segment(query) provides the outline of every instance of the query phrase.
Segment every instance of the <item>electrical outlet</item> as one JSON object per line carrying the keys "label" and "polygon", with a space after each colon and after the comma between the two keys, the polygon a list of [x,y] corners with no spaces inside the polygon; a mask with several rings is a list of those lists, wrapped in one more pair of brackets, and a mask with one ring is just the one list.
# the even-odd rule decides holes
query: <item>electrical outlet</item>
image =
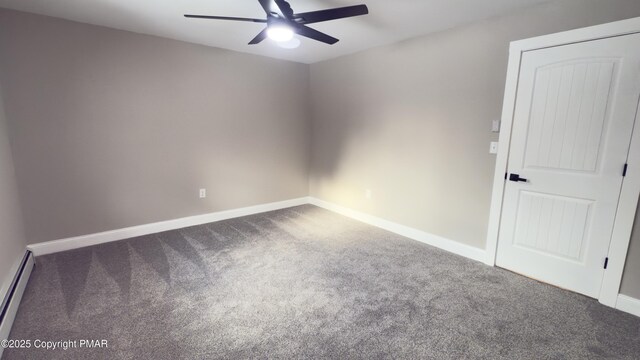
{"label": "electrical outlet", "polygon": [[366,189],[365,192],[365,198],[367,199],[371,199],[372,197],[372,191],[370,189]]}
{"label": "electrical outlet", "polygon": [[491,142],[490,145],[490,154],[497,154],[498,152],[498,142]]}
{"label": "electrical outlet", "polygon": [[200,189],[199,192],[199,198],[206,198],[206,189]]}

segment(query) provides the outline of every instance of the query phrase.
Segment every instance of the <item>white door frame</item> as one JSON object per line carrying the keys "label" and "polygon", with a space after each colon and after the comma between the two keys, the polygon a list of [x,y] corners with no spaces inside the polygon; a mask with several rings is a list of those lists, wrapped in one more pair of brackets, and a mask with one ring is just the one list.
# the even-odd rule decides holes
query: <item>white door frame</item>
{"label": "white door frame", "polygon": [[[499,139],[499,150],[497,156],[490,211],[486,250],[487,257],[485,263],[492,266],[495,264],[505,183],[513,119],[518,86],[520,65],[523,53],[527,51],[631,34],[640,33],[640,17],[631,19],[528,39],[511,42],[510,48]],[[608,255],[609,263],[604,275],[598,301],[615,308],[617,300],[635,216],[640,190],[640,113],[637,112],[628,158],[629,169],[623,183]]]}

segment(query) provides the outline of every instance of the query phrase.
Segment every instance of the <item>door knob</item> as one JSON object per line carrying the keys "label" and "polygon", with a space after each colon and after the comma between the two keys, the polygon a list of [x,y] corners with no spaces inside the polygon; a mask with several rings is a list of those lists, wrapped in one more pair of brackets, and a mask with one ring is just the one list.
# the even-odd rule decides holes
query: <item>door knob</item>
{"label": "door knob", "polygon": [[509,175],[509,180],[515,182],[526,182],[529,181],[525,178],[521,178],[518,174],[513,173]]}

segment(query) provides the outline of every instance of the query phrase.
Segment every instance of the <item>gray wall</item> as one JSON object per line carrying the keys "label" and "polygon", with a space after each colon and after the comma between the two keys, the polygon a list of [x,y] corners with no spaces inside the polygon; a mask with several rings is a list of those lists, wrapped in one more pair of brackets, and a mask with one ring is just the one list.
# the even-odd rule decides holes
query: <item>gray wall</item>
{"label": "gray wall", "polygon": [[[508,41],[640,15],[640,2],[633,0],[571,0],[547,4],[507,16],[368,51],[311,66],[312,130],[307,122],[310,80],[307,66],[39,16],[0,10],[0,54],[0,76],[5,88],[6,108],[28,238],[32,243],[302,196],[312,195],[474,246],[484,247],[495,156],[488,154],[488,144],[498,136],[489,132],[491,120],[499,118],[507,60]],[[13,190],[0,192],[0,196],[14,196],[2,202],[0,225],[17,235],[0,235],[19,250],[24,245],[11,171],[4,131],[0,132],[1,185]],[[623,293],[640,298],[640,241],[635,230],[624,278]],[[207,187],[208,199],[197,199],[197,189]],[[365,199],[365,189],[372,189],[372,200]],[[309,142],[314,152],[309,166]]]}
{"label": "gray wall", "polygon": [[5,115],[2,98],[1,89],[0,90],[0,250],[0,301],[1,301],[9,287],[19,263],[26,250],[26,244],[23,227],[22,214],[20,208],[11,151],[8,138]]}
{"label": "gray wall", "polygon": [[[310,182],[310,195],[476,247],[485,248],[495,156],[488,153],[490,141],[497,140],[497,135],[490,132],[492,120],[500,118],[510,41],[622,19],[640,16],[640,0],[572,0],[548,3],[509,15],[324,62],[311,65],[312,101],[312,170]],[[372,199],[365,199],[365,189],[372,189]],[[639,272],[634,278],[637,289],[640,280]],[[630,267],[640,258],[629,260]]]}
{"label": "gray wall", "polygon": [[[28,241],[34,243],[211,212],[306,196],[308,192],[308,145],[309,141],[308,102],[309,77],[307,65],[237,53],[165,39],[0,9],[0,80],[4,86],[6,110]],[[198,199],[198,188],[208,188],[208,199]]]}
{"label": "gray wall", "polygon": [[621,293],[635,298],[640,300],[640,204],[639,204],[634,224],[634,228],[632,234],[630,246],[628,251],[624,273],[621,288]]}

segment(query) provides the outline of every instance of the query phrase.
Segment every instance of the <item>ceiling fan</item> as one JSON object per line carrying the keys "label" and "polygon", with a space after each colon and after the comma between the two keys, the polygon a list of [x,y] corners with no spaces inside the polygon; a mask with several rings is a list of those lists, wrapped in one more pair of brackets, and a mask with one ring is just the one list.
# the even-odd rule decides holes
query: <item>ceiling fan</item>
{"label": "ceiling fan", "polygon": [[295,34],[332,45],[339,41],[338,39],[306,26],[308,24],[368,14],[368,9],[366,5],[359,5],[315,11],[303,13],[295,13],[288,2],[284,0],[257,0],[265,11],[267,18],[264,19],[200,15],[194,15],[186,14],[185,17],[190,18],[210,19],[240,21],[260,23],[265,23],[267,26],[253,39],[248,44],[253,45],[260,43],[267,37],[279,42],[285,42],[291,40]]}

